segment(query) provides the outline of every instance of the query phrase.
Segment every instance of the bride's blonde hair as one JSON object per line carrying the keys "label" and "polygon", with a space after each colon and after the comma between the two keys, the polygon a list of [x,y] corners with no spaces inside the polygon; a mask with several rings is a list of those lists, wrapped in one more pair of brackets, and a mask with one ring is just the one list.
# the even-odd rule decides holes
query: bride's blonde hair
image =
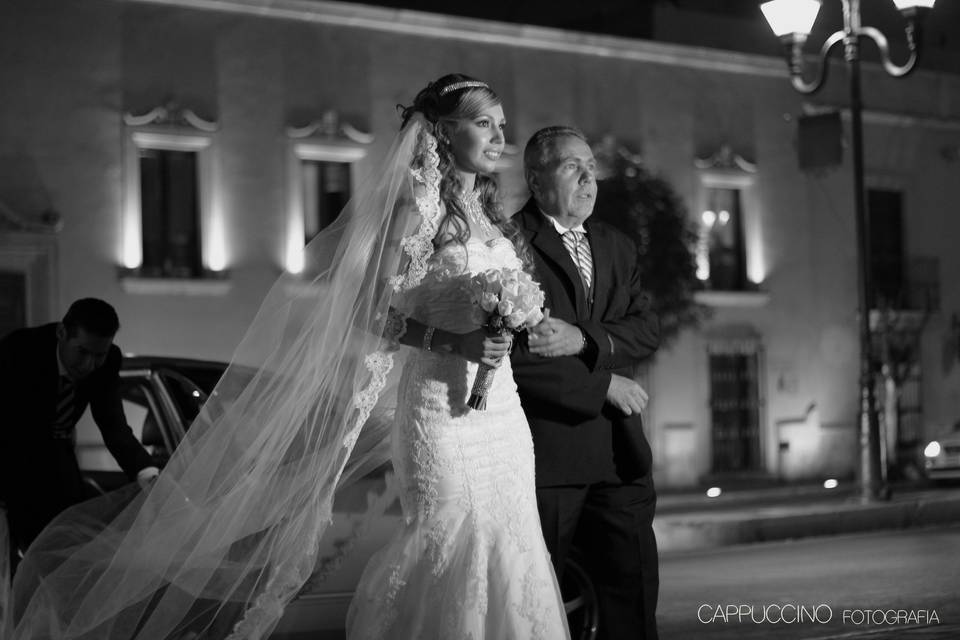
{"label": "bride's blonde hair", "polygon": [[[445,238],[444,243],[453,242],[464,243],[471,237],[466,213],[456,197],[463,192],[463,185],[455,166],[452,144],[446,131],[449,125],[458,121],[473,119],[490,107],[503,104],[501,98],[485,83],[463,74],[447,74],[429,84],[417,94],[412,104],[405,107],[400,105],[403,127],[415,113],[422,113],[432,129],[430,133],[436,138],[441,178],[440,187],[440,198],[445,208],[445,214],[440,223],[437,238]],[[526,267],[532,266],[523,236],[504,211],[497,181],[492,175],[477,174],[475,186],[485,215],[514,245]]]}

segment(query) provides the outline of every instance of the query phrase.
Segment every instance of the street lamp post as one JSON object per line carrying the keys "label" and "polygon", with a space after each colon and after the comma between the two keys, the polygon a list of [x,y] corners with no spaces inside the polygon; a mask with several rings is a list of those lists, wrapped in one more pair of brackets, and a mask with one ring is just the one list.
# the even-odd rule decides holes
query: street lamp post
{"label": "street lamp post", "polygon": [[910,56],[903,65],[894,64],[890,57],[887,39],[878,29],[860,24],[860,0],[842,0],[843,28],[829,36],[822,46],[816,74],[811,82],[803,79],[803,48],[820,8],[820,0],[772,0],[761,5],[761,9],[774,32],[784,44],[793,88],[804,94],[813,94],[825,83],[829,66],[828,56],[837,45],[843,44],[849,82],[857,248],[859,320],[860,372],[859,378],[860,408],[861,499],[865,501],[876,501],[889,496],[881,463],[879,424],[875,406],[870,357],[871,338],[869,321],[871,282],[869,255],[869,232],[864,190],[860,56],[860,38],[869,38],[875,42],[880,52],[883,66],[887,73],[895,77],[907,75],[917,64],[921,42],[921,27],[924,16],[934,5],[935,0],[893,0],[906,21],[905,33]]}

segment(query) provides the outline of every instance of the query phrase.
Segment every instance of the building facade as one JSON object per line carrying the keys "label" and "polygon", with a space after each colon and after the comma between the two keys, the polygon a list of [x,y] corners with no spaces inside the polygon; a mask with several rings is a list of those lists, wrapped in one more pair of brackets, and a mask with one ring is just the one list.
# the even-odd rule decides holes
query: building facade
{"label": "building facade", "polygon": [[[376,165],[400,124],[395,105],[409,103],[425,82],[455,70],[488,80],[503,97],[512,149],[499,171],[509,210],[526,198],[517,151],[538,127],[573,122],[595,139],[608,135],[641,154],[645,164],[675,185],[699,230],[698,273],[705,285],[697,300],[713,309],[709,319],[658,354],[645,381],[651,396],[647,422],[660,486],[685,486],[723,477],[757,476],[792,480],[853,475],[858,465],[858,368],[856,246],[850,155],[838,132],[846,126],[846,85],[840,65],[820,95],[805,98],[794,92],[779,57],[341,3],[301,0],[10,0],[0,7],[0,269],[3,329],[56,320],[74,298],[97,295],[116,305],[123,325],[117,341],[126,352],[227,359],[275,277],[284,269],[296,271],[302,244],[328,222]],[[875,64],[864,68],[866,166],[876,273],[885,297],[874,306],[896,311],[895,322],[915,327],[917,354],[901,386],[900,455],[960,418],[960,365],[956,351],[960,294],[951,277],[960,271],[960,214],[960,74],[919,70],[906,79],[891,79]]]}

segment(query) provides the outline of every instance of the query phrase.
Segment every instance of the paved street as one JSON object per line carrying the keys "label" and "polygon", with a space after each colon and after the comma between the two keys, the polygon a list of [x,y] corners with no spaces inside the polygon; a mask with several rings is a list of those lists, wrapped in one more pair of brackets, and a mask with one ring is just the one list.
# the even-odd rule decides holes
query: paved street
{"label": "paved street", "polygon": [[667,553],[662,557],[659,617],[662,640],[716,640],[739,639],[814,640],[864,638],[890,640],[897,638],[932,640],[960,637],[960,602],[956,576],[960,575],[960,527],[950,527],[815,538],[797,541],[731,546],[707,551]]}
{"label": "paved street", "polygon": [[818,636],[810,640],[955,640],[960,637],[960,624],[941,623],[917,627],[894,627],[842,633],[828,636]]}

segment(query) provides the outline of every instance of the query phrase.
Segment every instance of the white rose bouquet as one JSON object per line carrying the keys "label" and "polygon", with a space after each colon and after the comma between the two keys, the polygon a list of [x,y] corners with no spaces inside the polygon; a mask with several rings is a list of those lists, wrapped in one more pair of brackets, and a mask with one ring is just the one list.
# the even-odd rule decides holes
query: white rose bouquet
{"label": "white rose bouquet", "polygon": [[[488,269],[473,276],[467,284],[472,301],[485,318],[484,326],[491,335],[503,335],[528,329],[538,324],[543,318],[542,308],[545,297],[538,283],[526,272],[520,269]],[[486,406],[486,398],[495,369],[481,362],[467,405],[474,409],[483,410]]]}

